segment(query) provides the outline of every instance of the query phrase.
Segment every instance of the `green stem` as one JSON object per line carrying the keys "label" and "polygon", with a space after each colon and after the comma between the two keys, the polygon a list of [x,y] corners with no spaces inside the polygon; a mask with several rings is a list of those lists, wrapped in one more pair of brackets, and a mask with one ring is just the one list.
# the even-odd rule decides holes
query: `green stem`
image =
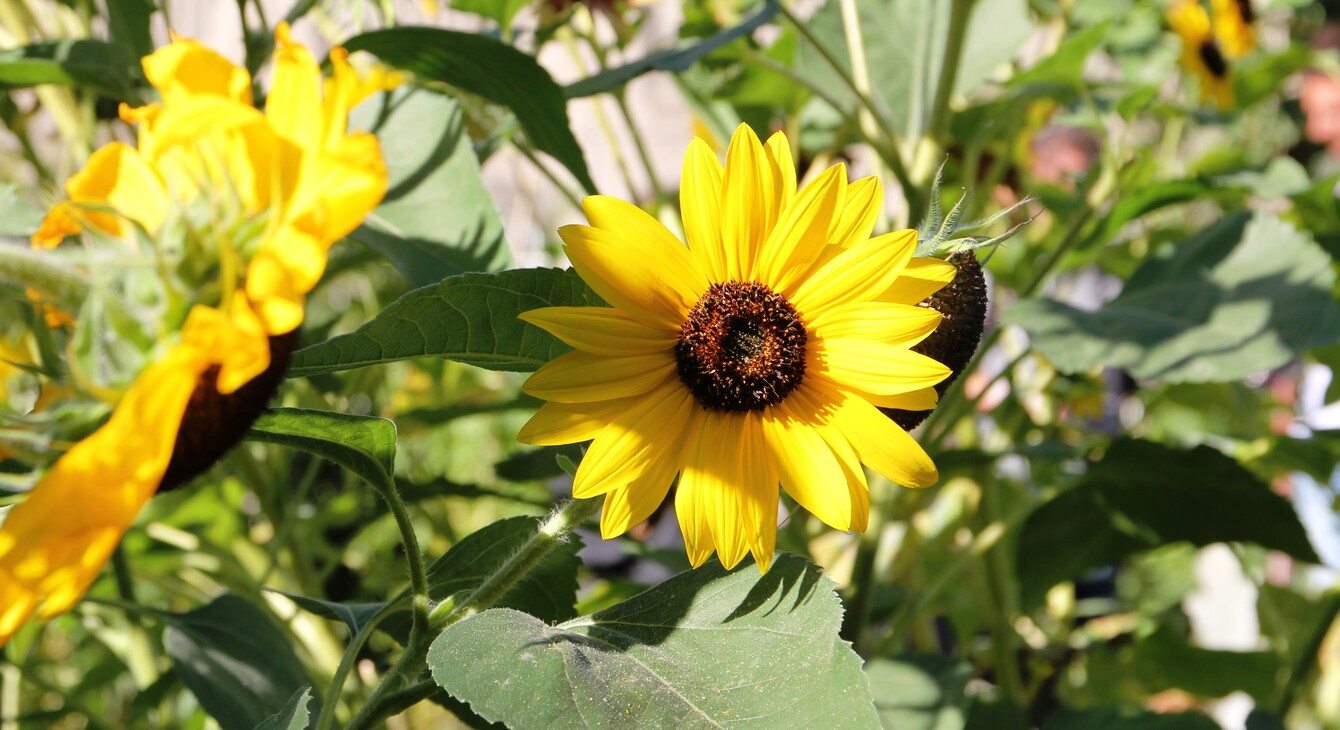
{"label": "green stem", "polygon": [[390,604],[372,617],[351,639],[334,674],[323,699],[322,706],[316,730],[330,730],[334,723],[336,707],[343,692],[344,685],[358,655],[378,625],[395,611],[393,607],[397,601],[393,600]]}
{"label": "green stem", "polygon": [[[853,588],[852,597],[844,617],[841,633],[842,638],[852,643],[859,652],[873,611],[876,588],[875,565],[879,542],[878,525],[868,529],[859,538],[855,560],[852,570],[851,581]],[[871,509],[871,518],[876,516],[877,510]]]}
{"label": "green stem", "polygon": [[514,146],[520,153],[534,165],[576,211],[582,211],[581,198],[559,180],[548,167],[544,165],[541,161],[529,147],[514,140]]}
{"label": "green stem", "polygon": [[949,108],[962,54],[967,22],[974,0],[953,0],[945,49],[931,107],[929,122],[917,142],[916,148],[912,155],[912,179],[919,184],[928,180],[936,168],[936,162],[942,154],[942,142],[946,135],[950,116]]}
{"label": "green stem", "polygon": [[[61,265],[59,254],[51,251],[43,251],[5,245],[0,247],[0,282],[6,282],[22,288],[31,287],[39,291],[48,302],[70,313],[77,313],[92,285],[89,279]],[[113,319],[132,320],[127,313],[128,308],[120,299],[105,291],[104,302]]]}
{"label": "green stem", "polygon": [[590,499],[572,499],[556,509],[539,527],[536,533],[458,605],[445,602],[431,616],[433,629],[437,631],[490,607],[503,597],[513,586],[541,563],[556,549],[567,542],[568,534],[598,511],[602,500]]}
{"label": "green stem", "polygon": [[625,124],[629,130],[634,142],[635,148],[649,181],[653,196],[653,213],[657,212],[661,204],[667,199],[665,193],[658,180],[648,152],[641,136],[634,125],[623,89],[619,89],[612,93]]}
{"label": "green stem", "polygon": [[1287,715],[1302,687],[1315,669],[1325,639],[1340,612],[1340,591],[1333,590],[1324,595],[1322,615],[1298,653],[1276,707],[1277,714],[1282,718]]}

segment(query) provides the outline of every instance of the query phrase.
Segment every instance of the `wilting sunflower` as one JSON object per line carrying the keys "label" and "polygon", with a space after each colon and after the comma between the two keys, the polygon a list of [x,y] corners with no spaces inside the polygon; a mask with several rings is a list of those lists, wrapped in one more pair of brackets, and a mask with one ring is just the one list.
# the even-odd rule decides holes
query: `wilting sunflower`
{"label": "wilting sunflower", "polygon": [[1170,25],[1182,42],[1181,66],[1199,80],[1201,101],[1213,101],[1220,110],[1230,109],[1234,103],[1231,68],[1219,42],[1211,31],[1210,18],[1198,0],[1180,0],[1169,7],[1167,17]]}
{"label": "wilting sunflower", "polygon": [[[334,76],[324,81],[311,52],[291,41],[286,24],[277,29],[273,83],[264,112],[252,105],[252,81],[247,72],[194,41],[179,39],[142,60],[146,76],[161,95],[161,103],[121,110],[122,119],[138,125],[137,147],[115,142],[99,149],[66,185],[68,199],[52,208],[33,240],[36,249],[91,282],[89,291],[41,292],[77,312],[70,332],[59,332],[71,354],[65,375],[93,430],[53,461],[36,464],[36,484],[0,525],[0,644],[33,615],[45,619],[67,611],[86,591],[143,505],[158,489],[174,487],[201,473],[244,433],[279,383],[296,327],[303,321],[305,296],[323,274],[329,246],[352,230],[383,197],[387,174],[374,136],[346,131],[348,110],[387,79],[359,77],[340,48],[332,53]],[[115,356],[97,359],[97,368],[81,364],[80,352],[91,342],[115,343]],[[56,247],[64,237],[83,232],[82,245]]]}
{"label": "wilting sunflower", "polygon": [[927,411],[937,402],[933,385],[950,374],[945,365],[908,349],[932,333],[942,315],[915,305],[955,277],[955,266],[935,259],[912,258],[918,237],[910,229],[870,238],[883,199],[877,178],[848,182],[843,164],[833,166],[799,191],[787,139],[777,133],[764,146],[745,124],[732,136],[724,168],[703,140],[693,140],[684,163],[681,202],[687,247],[651,216],[629,203],[602,196],[587,197],[583,205],[590,224],[559,229],[574,270],[612,307],[551,307],[521,315],[576,349],[543,366],[525,384],[526,391],[547,401],[518,435],[522,442],[547,446],[591,440],[574,480],[574,497],[605,496],[601,525],[604,537],[615,537],[651,515],[678,476],[675,504],[690,561],[696,568],[715,551],[729,569],[750,552],[765,572],[774,553],[779,484],[802,506],[836,529],[862,531],[868,522],[869,496],[862,463],[898,484],[921,488],[937,481],[937,468],[909,434],[881,413],[879,407]]}
{"label": "wilting sunflower", "polygon": [[1251,0],[1211,0],[1214,36],[1228,59],[1238,59],[1248,54],[1255,46],[1255,35],[1254,26],[1255,14]]}

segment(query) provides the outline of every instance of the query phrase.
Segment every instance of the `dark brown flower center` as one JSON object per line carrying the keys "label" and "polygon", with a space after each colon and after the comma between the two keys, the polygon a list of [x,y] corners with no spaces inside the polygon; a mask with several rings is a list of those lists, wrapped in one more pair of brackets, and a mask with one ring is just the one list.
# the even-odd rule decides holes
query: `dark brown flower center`
{"label": "dark brown flower center", "polygon": [[1201,43],[1199,50],[1199,55],[1207,70],[1217,79],[1226,78],[1228,71],[1227,61],[1213,39],[1208,38]]}
{"label": "dark brown flower center", "polygon": [[283,380],[297,335],[296,331],[270,337],[271,363],[266,370],[230,394],[220,394],[217,389],[218,365],[212,366],[204,372],[192,394],[176,438],[171,459],[158,489],[160,493],[172,490],[184,485],[205,472],[239,442],[263,411]]}
{"label": "dark brown flower center", "polygon": [[1254,22],[1254,11],[1251,0],[1237,0],[1236,4],[1243,22],[1249,25]]}
{"label": "dark brown flower center", "polygon": [[795,308],[783,297],[762,284],[732,281],[712,285],[695,306],[684,323],[675,349],[679,376],[704,409],[727,411],[757,411],[780,402],[799,385],[804,376],[807,333]]}

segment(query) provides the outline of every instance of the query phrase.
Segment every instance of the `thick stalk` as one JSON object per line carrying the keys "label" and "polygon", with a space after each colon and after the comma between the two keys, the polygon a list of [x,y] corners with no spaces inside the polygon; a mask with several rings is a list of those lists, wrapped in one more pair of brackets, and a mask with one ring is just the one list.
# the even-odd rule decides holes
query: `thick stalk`
{"label": "thick stalk", "polygon": [[914,181],[925,182],[933,172],[949,122],[949,106],[961,59],[968,18],[975,0],[952,0],[947,40],[932,105],[929,124],[917,151],[912,172]]}

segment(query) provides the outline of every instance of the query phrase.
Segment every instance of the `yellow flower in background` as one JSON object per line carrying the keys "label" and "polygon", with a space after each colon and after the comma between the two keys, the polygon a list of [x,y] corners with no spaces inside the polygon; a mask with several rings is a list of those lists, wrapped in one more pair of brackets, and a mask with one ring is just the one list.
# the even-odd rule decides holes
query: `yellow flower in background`
{"label": "yellow flower in background", "polygon": [[[97,150],[66,186],[68,200],[54,206],[32,241],[37,248],[55,247],[66,236],[88,229],[132,252],[148,248],[156,260],[175,262],[182,271],[203,272],[203,283],[179,273],[165,285],[167,303],[153,338],[167,341],[115,401],[109,420],[53,463],[23,502],[13,508],[0,526],[0,645],[33,615],[45,619],[67,611],[83,595],[144,503],[163,485],[193,477],[209,464],[187,464],[201,455],[186,452],[201,439],[188,432],[199,424],[214,442],[218,424],[199,423],[218,411],[237,410],[230,399],[243,391],[253,397],[252,419],[277,384],[293,332],[303,320],[305,297],[324,272],[329,246],[355,228],[383,197],[388,179],[376,137],[347,131],[347,112],[368,94],[393,82],[385,76],[361,79],[340,49],[332,53],[333,77],[325,81],[311,52],[291,40],[286,23],[278,26],[272,89],[264,112],[253,107],[248,73],[195,41],[179,39],[142,60],[145,73],[162,100],[136,110],[122,106],[122,119],[139,125],[136,147],[114,142]],[[249,420],[228,437],[227,447],[245,430]]]}
{"label": "yellow flower in background", "polygon": [[613,307],[550,307],[521,315],[576,349],[543,366],[525,383],[525,391],[548,401],[522,429],[519,440],[540,446],[592,441],[574,479],[573,496],[581,499],[605,495],[601,524],[604,537],[617,536],[648,517],[664,499],[678,474],[675,505],[691,564],[699,567],[715,551],[728,569],[751,552],[764,572],[774,556],[779,483],[797,502],[835,529],[864,531],[870,499],[862,463],[898,484],[919,488],[936,482],[937,469],[920,446],[877,407],[928,410],[937,402],[933,385],[949,375],[948,367],[908,349],[934,331],[941,314],[915,305],[953,279],[956,267],[940,260],[913,258],[917,235],[910,229],[870,238],[883,199],[877,178],[848,182],[844,165],[835,165],[799,191],[788,141],[779,132],[764,144],[743,124],[732,136],[724,169],[705,141],[694,139],[684,164],[681,200],[687,248],[650,215],[629,203],[603,196],[586,197],[583,206],[591,225],[568,225],[559,231],[577,274]]}
{"label": "yellow flower in background", "polygon": [[1255,35],[1254,26],[1255,14],[1251,0],[1211,0],[1214,35],[1225,56],[1230,59],[1240,58],[1248,54],[1255,46]]}
{"label": "yellow flower in background", "polygon": [[1181,66],[1199,80],[1201,101],[1211,101],[1221,110],[1228,110],[1234,103],[1231,68],[1218,41],[1211,31],[1210,18],[1198,0],[1179,0],[1168,8],[1167,17],[1170,25],[1182,42]]}

